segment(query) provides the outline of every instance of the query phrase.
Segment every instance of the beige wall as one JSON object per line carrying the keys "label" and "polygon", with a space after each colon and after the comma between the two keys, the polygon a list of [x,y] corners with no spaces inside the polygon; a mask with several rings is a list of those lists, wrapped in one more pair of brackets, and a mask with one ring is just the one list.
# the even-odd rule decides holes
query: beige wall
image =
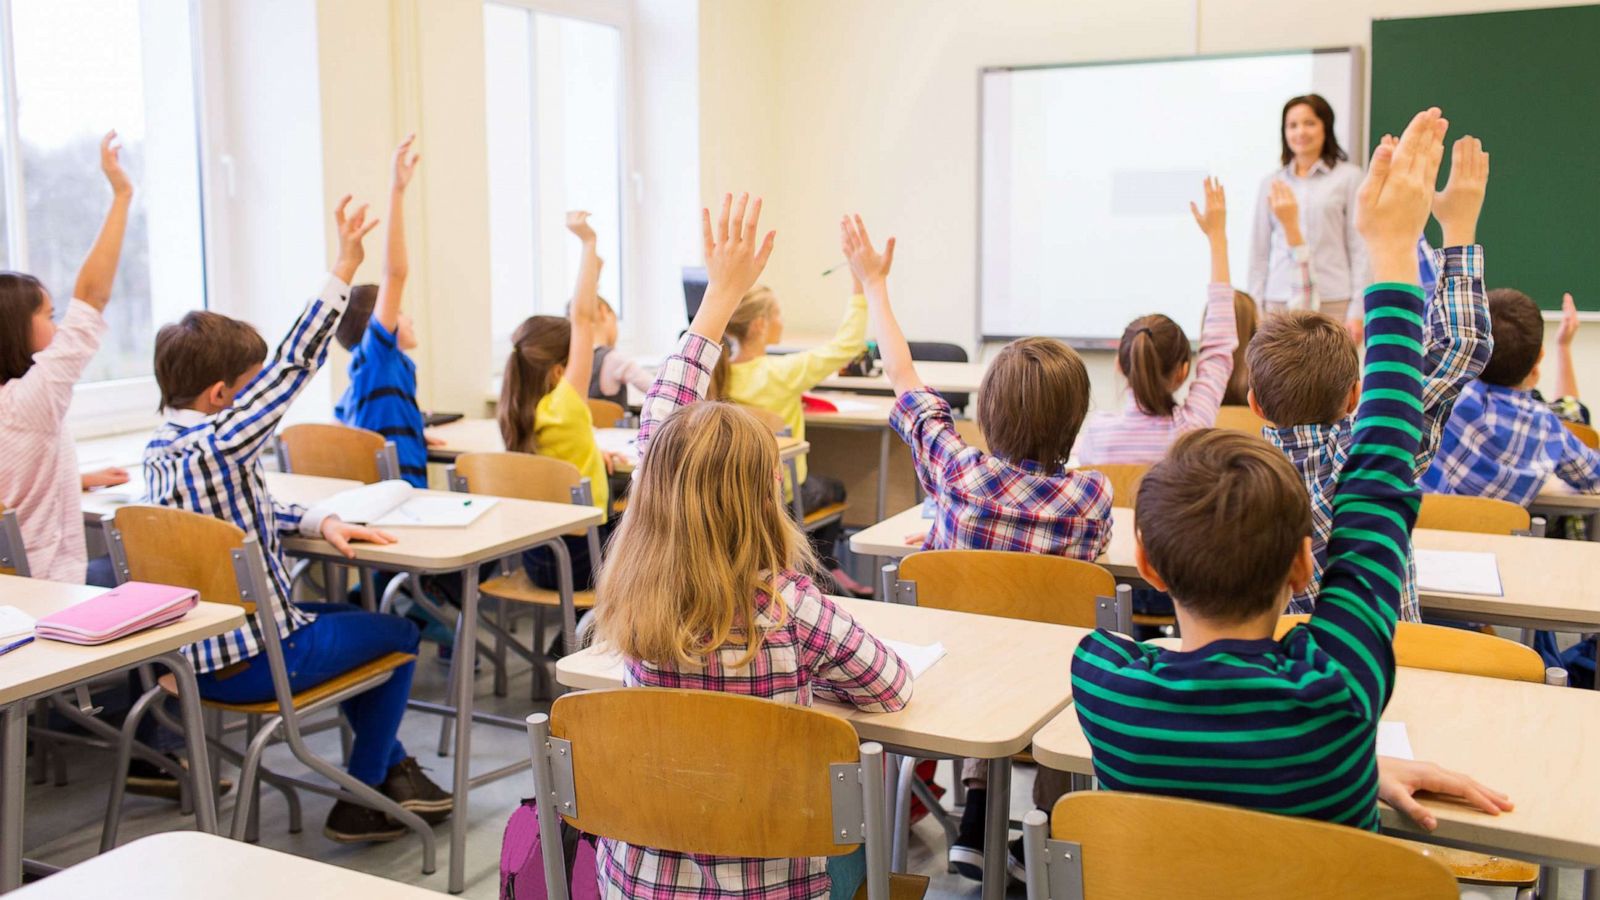
{"label": "beige wall", "polygon": [[[763,190],[780,239],[766,278],[783,298],[791,332],[829,331],[839,314],[844,282],[820,283],[817,274],[837,261],[837,217],[847,209],[863,213],[878,235],[899,237],[893,296],[909,337],[975,344],[976,210],[978,69],[982,66],[1367,44],[1372,18],[1553,5],[1547,0],[1367,0],[1263,3],[1258,0],[1131,0],[1062,3],[1057,0],[873,0],[701,0],[702,143],[701,186],[707,203],[727,189]],[[1590,396],[1600,397],[1600,367],[1582,360],[1600,358],[1600,324],[1579,338],[1580,381]],[[1098,405],[1115,404],[1118,392],[1108,353],[1088,354]]]}

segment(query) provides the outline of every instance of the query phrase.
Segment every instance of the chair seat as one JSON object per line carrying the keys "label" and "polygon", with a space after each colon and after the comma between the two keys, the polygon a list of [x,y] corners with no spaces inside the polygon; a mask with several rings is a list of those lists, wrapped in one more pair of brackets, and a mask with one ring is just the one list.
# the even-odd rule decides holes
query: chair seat
{"label": "chair seat", "polygon": [[1406,840],[1401,842],[1443,863],[1460,883],[1521,888],[1535,886],[1539,877],[1539,866],[1529,862],[1453,848]]}
{"label": "chair seat", "polygon": [[1164,627],[1176,624],[1176,616],[1132,613],[1132,623],[1137,626],[1154,627]]}
{"label": "chair seat", "polygon": [[[298,710],[360,683],[390,672],[416,660],[416,655],[396,652],[371,661],[311,688],[293,695],[292,704]],[[201,699],[205,706],[226,711],[251,715],[274,715],[280,712],[276,699],[254,703],[230,703]],[[177,689],[175,677],[169,673],[160,677],[157,682],[166,693],[176,695]]]}
{"label": "chair seat", "polygon": [[[533,583],[523,568],[519,567],[510,575],[500,576],[480,582],[480,593],[508,601],[533,605],[556,607],[561,605],[560,595],[558,591],[542,588]],[[595,600],[593,591],[574,591],[574,605],[581,610],[593,607]]]}
{"label": "chair seat", "polygon": [[823,506],[813,511],[808,511],[805,515],[803,524],[808,529],[816,525],[841,518],[849,506],[844,503],[837,503]]}
{"label": "chair seat", "polygon": [[[928,876],[890,873],[889,896],[890,900],[921,900],[926,894],[929,884]],[[867,900],[867,885],[864,879],[855,894],[853,900]]]}

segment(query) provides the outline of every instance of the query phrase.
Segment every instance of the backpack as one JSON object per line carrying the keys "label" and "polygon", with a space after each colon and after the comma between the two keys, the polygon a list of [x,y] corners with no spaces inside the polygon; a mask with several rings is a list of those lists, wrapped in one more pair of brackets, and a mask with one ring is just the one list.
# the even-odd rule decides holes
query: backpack
{"label": "backpack", "polygon": [[[524,799],[508,820],[503,834],[500,867],[500,900],[546,900],[547,895],[540,840],[536,800]],[[598,900],[600,895],[595,839],[562,821],[560,822],[570,900]]]}

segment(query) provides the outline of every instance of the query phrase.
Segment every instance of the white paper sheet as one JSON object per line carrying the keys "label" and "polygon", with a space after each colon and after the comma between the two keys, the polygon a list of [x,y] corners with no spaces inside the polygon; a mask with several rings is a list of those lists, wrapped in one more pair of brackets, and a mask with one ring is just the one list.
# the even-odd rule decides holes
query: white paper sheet
{"label": "white paper sheet", "polygon": [[1376,751],[1378,755],[1407,760],[1415,759],[1405,723],[1392,721],[1380,721],[1377,734]]}
{"label": "white paper sheet", "polygon": [[882,639],[883,643],[895,651],[910,667],[914,679],[919,678],[937,662],[946,655],[946,650],[940,642],[927,645],[920,645],[888,639]]}
{"label": "white paper sheet", "polygon": [[596,443],[604,451],[621,455],[637,466],[639,459],[639,453],[636,443],[638,432],[634,429],[625,429],[607,428],[609,429],[595,429]]}
{"label": "white paper sheet", "polygon": [[375,527],[464,527],[471,524],[495,505],[499,501],[496,497],[474,496],[461,498],[416,496],[380,517],[371,520],[369,524]]}
{"label": "white paper sheet", "polygon": [[0,643],[8,643],[13,640],[33,632],[36,620],[15,606],[0,606]]}
{"label": "white paper sheet", "polygon": [[1419,589],[1428,591],[1503,597],[1504,593],[1496,556],[1491,553],[1416,549],[1415,556],[1418,576],[1417,581]]}
{"label": "white paper sheet", "polygon": [[826,398],[826,400],[834,405],[839,413],[845,413],[868,414],[878,411],[881,407],[871,402],[832,397]]}

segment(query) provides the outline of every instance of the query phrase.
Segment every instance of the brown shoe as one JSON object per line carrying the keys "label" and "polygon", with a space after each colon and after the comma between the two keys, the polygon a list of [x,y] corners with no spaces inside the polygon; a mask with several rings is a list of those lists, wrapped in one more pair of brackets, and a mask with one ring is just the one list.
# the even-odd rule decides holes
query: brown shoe
{"label": "brown shoe", "polygon": [[393,841],[406,835],[408,829],[391,821],[385,813],[339,799],[330,811],[323,830],[326,837],[341,843],[356,843]]}
{"label": "brown shoe", "polygon": [[384,782],[377,787],[381,793],[397,802],[401,807],[416,814],[429,824],[437,824],[446,820],[453,809],[453,796],[428,779],[414,757],[408,757],[389,769]]}
{"label": "brown shoe", "polygon": [[[180,788],[178,779],[161,767],[135,757],[130,762],[126,776],[126,789],[129,794],[161,798],[176,802],[180,800]],[[216,786],[216,795],[220,797],[231,791],[234,782],[225,778],[218,778]],[[187,771],[189,763],[173,754],[167,754],[167,758],[173,761]]]}

